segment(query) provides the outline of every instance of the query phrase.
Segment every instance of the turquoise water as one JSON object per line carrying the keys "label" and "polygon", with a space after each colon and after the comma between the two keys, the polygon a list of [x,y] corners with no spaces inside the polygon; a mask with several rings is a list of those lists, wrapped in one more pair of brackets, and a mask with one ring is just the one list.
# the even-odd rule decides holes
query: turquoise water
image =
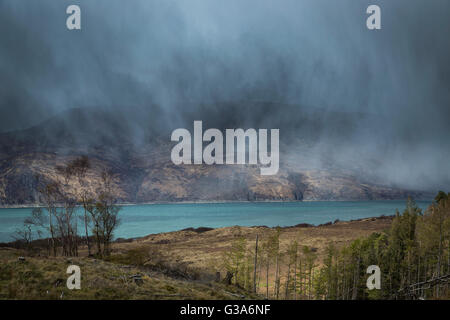
{"label": "turquoise water", "polygon": [[[120,213],[121,223],[116,233],[116,237],[129,238],[144,236],[149,234],[179,230],[190,227],[221,227],[238,225],[243,226],[290,226],[302,223],[307,223],[317,225],[338,219],[342,221],[385,215],[394,215],[396,209],[403,210],[405,206],[405,201],[360,201],[356,202],[340,201],[319,201],[315,202],[287,202],[265,203],[215,203],[193,204],[159,204],[123,206]],[[0,242],[12,241],[15,230],[22,225],[23,221],[31,212],[31,208],[21,208],[19,209],[0,209]],[[417,201],[418,206],[424,209],[431,203],[427,201]]]}

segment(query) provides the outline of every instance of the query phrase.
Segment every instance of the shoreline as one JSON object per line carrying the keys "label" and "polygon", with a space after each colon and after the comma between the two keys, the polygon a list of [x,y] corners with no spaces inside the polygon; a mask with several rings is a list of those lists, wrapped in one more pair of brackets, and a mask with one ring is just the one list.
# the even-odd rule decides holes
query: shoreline
{"label": "shoreline", "polygon": [[[264,228],[273,229],[278,228],[282,229],[303,228],[316,228],[333,225],[340,223],[349,223],[367,221],[372,221],[388,219],[393,219],[396,215],[387,215],[381,214],[383,215],[361,218],[357,219],[345,220],[336,219],[335,221],[328,221],[321,224],[316,225],[308,223],[302,222],[297,223],[293,225],[277,226],[270,227],[265,225],[261,225],[245,226],[237,225],[221,227],[209,227],[205,226],[195,227],[189,227],[181,229],[163,232],[155,233],[150,233],[143,236],[131,237],[125,238],[119,237],[114,239],[112,243],[120,243],[129,242],[150,237],[152,236],[190,231],[197,233],[201,233],[218,229],[239,227],[242,228]],[[1,245],[10,245],[14,244],[17,240],[13,241],[5,242],[0,242],[0,248],[2,247]],[[39,239],[35,239],[31,242],[40,242],[48,238],[40,238]]]}
{"label": "shoreline", "polygon": [[[337,200],[263,200],[257,201],[235,200],[218,200],[216,201],[212,200],[174,201],[157,201],[153,202],[131,203],[126,202],[124,203],[117,203],[116,206],[128,206],[151,205],[170,205],[197,204],[234,204],[232,203],[241,204],[251,204],[274,203],[291,203],[314,202],[359,202],[398,201],[406,201],[406,198],[401,198],[399,199],[388,199],[366,200],[347,200],[343,199]],[[21,205],[0,205],[0,209],[18,209],[41,208],[45,208],[45,205],[33,204],[25,204]],[[434,199],[413,199],[416,201],[428,201],[431,203]],[[77,205],[77,207],[81,207],[81,205]]]}

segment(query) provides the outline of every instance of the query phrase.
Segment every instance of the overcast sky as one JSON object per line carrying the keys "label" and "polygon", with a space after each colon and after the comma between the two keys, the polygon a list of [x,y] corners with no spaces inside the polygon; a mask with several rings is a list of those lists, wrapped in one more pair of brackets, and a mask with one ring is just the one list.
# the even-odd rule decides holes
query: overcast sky
{"label": "overcast sky", "polygon": [[[227,119],[227,110],[217,106],[219,101],[264,101],[281,103],[279,107],[267,110],[262,117],[258,108],[232,109],[236,119],[254,117],[276,125],[289,118],[293,108],[284,109],[283,104],[290,104],[309,110],[361,112],[385,119],[381,127],[373,128],[381,137],[366,138],[372,154],[379,153],[379,141],[390,141],[388,168],[385,172],[390,175],[405,169],[398,180],[406,180],[411,171],[419,171],[422,175],[413,176],[416,182],[421,176],[432,176],[430,184],[449,186],[450,127],[450,0],[370,0],[225,0],[116,0],[76,1],[48,0],[32,1],[0,0],[0,131],[8,131],[32,125],[58,112],[75,107],[106,108],[126,117],[151,105],[159,105],[158,121],[173,129],[182,124],[187,110],[198,111],[199,106],[205,104],[204,120],[211,116]],[[66,30],[66,7],[71,4],[79,4],[82,11],[82,31]],[[366,28],[366,9],[369,4],[378,4],[382,11],[382,30],[371,31]]]}

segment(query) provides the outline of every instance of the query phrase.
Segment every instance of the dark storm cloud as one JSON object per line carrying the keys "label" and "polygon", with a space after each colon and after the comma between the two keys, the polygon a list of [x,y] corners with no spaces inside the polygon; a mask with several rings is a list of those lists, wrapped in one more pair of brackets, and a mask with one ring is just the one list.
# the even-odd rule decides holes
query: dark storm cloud
{"label": "dark storm cloud", "polygon": [[[353,1],[349,0],[215,1],[202,0],[64,1],[49,0],[33,1],[0,0],[0,121],[1,131],[26,127],[61,111],[75,107],[108,108],[131,124],[145,125],[142,119],[154,119],[148,125],[172,129],[189,124],[193,117],[201,116],[205,123],[217,126],[246,125],[283,128],[285,136],[295,136],[305,124],[295,115],[305,111],[318,113],[324,120],[333,120],[335,112],[347,112],[358,121],[351,134],[338,141],[333,140],[331,129],[321,128],[316,148],[320,152],[331,152],[337,162],[350,163],[359,155],[363,164],[374,158],[373,173],[398,184],[449,187],[450,171],[448,160],[450,153],[449,130],[450,108],[450,41],[448,37],[450,4],[448,0]],[[82,11],[82,31],[68,31],[65,27],[65,9],[70,4],[80,4]],[[382,10],[382,30],[370,31],[365,27],[366,9],[369,4],[378,4]]]}

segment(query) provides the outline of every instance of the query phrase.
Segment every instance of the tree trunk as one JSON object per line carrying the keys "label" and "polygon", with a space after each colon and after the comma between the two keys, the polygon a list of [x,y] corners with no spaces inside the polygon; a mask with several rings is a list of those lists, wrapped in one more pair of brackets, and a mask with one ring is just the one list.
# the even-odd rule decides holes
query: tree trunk
{"label": "tree trunk", "polygon": [[359,273],[360,256],[360,252],[358,257],[356,269],[354,276],[353,287],[352,297],[352,300],[356,300],[357,299],[358,291]]}
{"label": "tree trunk", "polygon": [[297,251],[295,255],[294,274],[294,300],[297,300],[297,289],[296,291],[297,287],[297,260],[298,256],[297,255]]}
{"label": "tree trunk", "polygon": [[266,273],[266,297],[268,300],[269,296],[269,253],[267,256]]}
{"label": "tree trunk", "polygon": [[279,257],[277,252],[276,259],[276,266],[275,283],[275,294],[277,300],[279,296],[278,280],[279,264]]}
{"label": "tree trunk", "polygon": [[85,230],[86,240],[88,251],[88,255],[91,256],[91,249],[89,237],[88,230],[88,225],[87,220],[88,220],[87,216],[86,207],[84,209],[84,220]]}
{"label": "tree trunk", "polygon": [[258,235],[256,235],[255,251],[254,266],[253,286],[253,292],[256,293],[256,288],[257,270],[257,266],[258,260],[257,262],[258,250]]}
{"label": "tree trunk", "polygon": [[290,273],[291,265],[289,262],[288,268],[286,281],[285,296],[285,300],[288,300],[289,292],[290,277]]}

